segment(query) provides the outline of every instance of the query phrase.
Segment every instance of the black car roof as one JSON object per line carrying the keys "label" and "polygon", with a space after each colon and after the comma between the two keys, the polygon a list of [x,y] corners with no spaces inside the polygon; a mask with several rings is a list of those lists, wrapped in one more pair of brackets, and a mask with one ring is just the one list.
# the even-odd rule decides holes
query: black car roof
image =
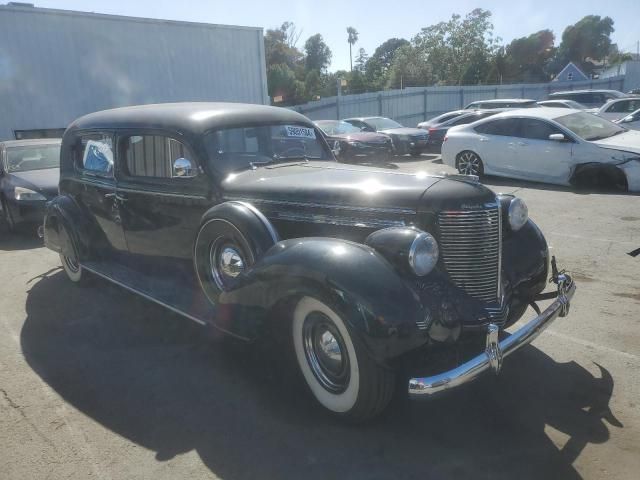
{"label": "black car roof", "polygon": [[184,103],[175,103],[155,104],[125,107],[101,111],[89,114],[79,118],[70,125],[68,129],[105,129],[120,128],[159,129],[170,130],[192,134],[201,134],[213,129],[265,124],[270,123],[287,123],[304,124],[310,126],[314,126],[306,117],[294,111],[284,108],[253,104],[210,102],[186,102]]}

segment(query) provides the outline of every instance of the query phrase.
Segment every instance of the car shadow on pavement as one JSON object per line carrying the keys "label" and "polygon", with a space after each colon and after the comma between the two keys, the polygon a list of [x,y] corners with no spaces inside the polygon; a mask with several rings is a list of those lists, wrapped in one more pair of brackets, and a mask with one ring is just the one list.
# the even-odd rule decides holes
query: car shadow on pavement
{"label": "car shadow on pavement", "polygon": [[27,250],[37,248],[41,248],[43,245],[43,240],[36,235],[35,231],[20,231],[10,232],[5,229],[0,229],[0,251],[6,251]]}
{"label": "car shadow on pavement", "polygon": [[[261,346],[236,346],[207,333],[205,329],[127,291],[97,279],[90,288],[78,288],[58,270],[31,283],[26,305],[27,317],[21,332],[21,348],[30,367],[69,404],[111,431],[155,452],[158,462],[195,449],[206,466],[219,477],[229,480],[264,478],[326,479],[333,478],[487,478],[498,479],[581,478],[571,464],[588,444],[608,441],[610,426],[622,427],[608,409],[615,382],[602,366],[598,377],[574,362],[558,363],[534,347],[527,347],[507,361],[500,377],[490,376],[440,399],[416,403],[398,397],[382,417],[366,425],[348,425],[327,415],[315,405],[292,368],[283,368],[282,357]],[[561,433],[555,435],[557,446],[547,434],[554,430]]]}

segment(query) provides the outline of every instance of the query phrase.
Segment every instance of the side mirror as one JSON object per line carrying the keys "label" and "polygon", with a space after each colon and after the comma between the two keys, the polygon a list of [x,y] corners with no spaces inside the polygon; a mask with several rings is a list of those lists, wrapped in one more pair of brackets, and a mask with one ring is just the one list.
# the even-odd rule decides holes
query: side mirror
{"label": "side mirror", "polygon": [[185,158],[177,158],[173,164],[173,168],[172,177],[186,178],[195,176],[195,172],[191,161]]}
{"label": "side mirror", "polygon": [[555,133],[557,134],[550,134],[549,136],[549,140],[557,141],[561,142],[566,141],[566,139],[564,135],[560,133]]}

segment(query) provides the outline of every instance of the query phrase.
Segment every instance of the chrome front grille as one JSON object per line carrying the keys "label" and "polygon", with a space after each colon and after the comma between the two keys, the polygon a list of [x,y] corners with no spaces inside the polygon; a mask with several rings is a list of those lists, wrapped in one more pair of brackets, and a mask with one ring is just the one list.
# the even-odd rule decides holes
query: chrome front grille
{"label": "chrome front grille", "polygon": [[440,249],[443,262],[450,277],[455,284],[473,297],[488,302],[495,302],[500,300],[500,282],[502,238],[501,217],[498,205],[492,205],[484,209],[452,211],[443,211],[438,216],[438,221],[440,233]]}

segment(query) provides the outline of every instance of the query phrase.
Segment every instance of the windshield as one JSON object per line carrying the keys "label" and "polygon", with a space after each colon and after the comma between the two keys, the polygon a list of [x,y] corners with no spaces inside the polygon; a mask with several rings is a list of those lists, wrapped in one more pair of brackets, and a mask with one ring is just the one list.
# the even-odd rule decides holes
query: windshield
{"label": "windshield", "polygon": [[253,127],[233,128],[214,131],[207,134],[204,139],[209,159],[214,170],[224,173],[259,165],[296,160],[316,160],[335,161],[318,132],[314,129],[306,126],[296,125],[266,125]]}
{"label": "windshield", "polygon": [[50,145],[24,146],[7,147],[7,172],[17,172],[46,169],[59,167],[60,147],[59,143]]}
{"label": "windshield", "polygon": [[317,126],[323,130],[327,135],[335,135],[357,133],[361,132],[361,129],[350,124],[344,121],[321,121],[317,122]]}
{"label": "windshield", "polygon": [[607,120],[605,120],[592,114],[583,112],[578,112],[556,118],[555,121],[567,128],[580,137],[586,140],[591,141],[607,138],[627,130]]}
{"label": "windshield", "polygon": [[367,123],[371,125],[377,130],[383,130],[390,129],[403,128],[403,126],[397,122],[393,120],[386,118],[380,117],[371,118],[366,120],[366,124]]}

